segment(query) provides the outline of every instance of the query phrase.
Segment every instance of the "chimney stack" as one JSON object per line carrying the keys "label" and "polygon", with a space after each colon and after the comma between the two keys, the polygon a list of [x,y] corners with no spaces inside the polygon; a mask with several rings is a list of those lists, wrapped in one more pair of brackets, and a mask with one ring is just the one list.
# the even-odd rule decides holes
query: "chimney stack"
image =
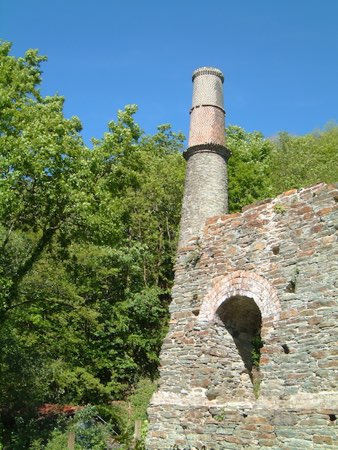
{"label": "chimney stack", "polygon": [[223,100],[223,84],[224,78],[222,72],[218,69],[210,67],[202,67],[193,72],[193,93],[190,123],[189,148],[184,152],[184,156],[187,161],[187,168],[180,229],[179,248],[187,245],[190,239],[201,235],[206,219],[213,216],[227,213],[228,207],[227,184],[227,159],[231,155],[225,144],[225,114]]}

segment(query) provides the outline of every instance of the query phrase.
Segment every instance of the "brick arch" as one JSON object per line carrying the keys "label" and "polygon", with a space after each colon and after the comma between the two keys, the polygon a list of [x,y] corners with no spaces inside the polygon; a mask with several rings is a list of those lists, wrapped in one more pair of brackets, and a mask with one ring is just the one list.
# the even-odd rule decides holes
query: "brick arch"
{"label": "brick arch", "polygon": [[269,318],[273,320],[278,319],[281,311],[279,300],[276,291],[265,278],[252,272],[239,270],[217,280],[211,290],[203,300],[198,318],[198,322],[200,323],[213,321],[216,317],[216,313],[219,307],[225,302],[231,298],[238,296],[252,298],[260,309],[263,320]]}

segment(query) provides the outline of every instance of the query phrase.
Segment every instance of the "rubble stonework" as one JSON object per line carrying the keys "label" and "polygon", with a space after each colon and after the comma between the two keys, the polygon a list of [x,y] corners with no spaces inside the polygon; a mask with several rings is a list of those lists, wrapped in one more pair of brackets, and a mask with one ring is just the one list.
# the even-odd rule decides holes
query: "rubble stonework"
{"label": "rubble stonework", "polygon": [[186,152],[187,170],[181,225],[181,232],[170,311],[170,326],[161,351],[160,384],[149,405],[149,431],[146,443],[147,450],[201,449],[319,449],[338,448],[338,246],[338,185],[319,184],[308,188],[286,192],[276,198],[245,207],[242,213],[224,214],[227,209],[227,187],[226,163],[229,153],[225,146],[222,84],[223,76],[217,68],[201,68],[193,73],[194,88],[189,147]]}
{"label": "rubble stonework", "polygon": [[[173,298],[170,308],[171,318],[169,331],[162,348],[160,385],[148,408],[150,428],[147,440],[147,449],[199,448],[214,449],[264,448],[277,449],[338,448],[338,442],[338,307],[338,251],[337,240],[338,218],[338,185],[321,184],[309,188],[287,192],[272,200],[246,207],[243,213],[218,216],[208,219],[202,238],[191,241],[188,247],[179,249]],[[256,304],[261,314],[261,337],[264,345],[261,351],[258,386],[236,344],[235,322],[231,331],[222,317],[222,307],[233,304],[228,310],[228,319],[237,322],[241,333],[241,317],[250,322],[250,301]]]}

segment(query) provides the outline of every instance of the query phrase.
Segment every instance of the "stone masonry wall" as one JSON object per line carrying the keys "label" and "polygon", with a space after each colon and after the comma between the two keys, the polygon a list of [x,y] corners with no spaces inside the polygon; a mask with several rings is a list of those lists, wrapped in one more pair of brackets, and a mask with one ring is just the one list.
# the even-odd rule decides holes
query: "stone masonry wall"
{"label": "stone masonry wall", "polygon": [[[225,158],[221,154],[207,151],[201,151],[190,156],[187,166],[185,187],[181,223],[180,242],[184,243],[203,228],[203,224],[201,217],[207,218],[211,215],[224,213],[227,209],[228,204],[227,187],[227,166]],[[195,201],[197,197],[199,201]]]}
{"label": "stone masonry wall", "polygon": [[[147,445],[148,450],[193,448],[202,449],[319,449],[338,448],[338,319],[338,247],[337,243],[338,217],[338,185],[321,184],[306,189],[289,191],[274,199],[246,207],[242,213],[214,217],[208,219],[202,239],[192,239],[187,247],[179,249],[169,331],[162,348],[160,385],[152,400],[148,411],[150,423]],[[253,337],[260,325],[263,343],[259,371],[249,363]]]}

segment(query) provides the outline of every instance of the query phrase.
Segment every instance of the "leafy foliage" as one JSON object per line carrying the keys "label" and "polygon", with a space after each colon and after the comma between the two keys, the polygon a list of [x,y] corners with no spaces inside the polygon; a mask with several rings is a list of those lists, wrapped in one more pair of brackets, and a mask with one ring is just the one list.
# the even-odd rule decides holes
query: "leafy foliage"
{"label": "leafy foliage", "polygon": [[[77,118],[66,119],[63,114],[63,99],[58,96],[42,98],[39,89],[41,78],[40,63],[46,59],[29,50],[22,59],[9,56],[10,45],[4,42],[0,48],[1,67],[0,170],[1,195],[0,200],[0,312],[2,353],[0,363],[0,408],[5,448],[17,449],[29,447],[30,439],[34,439],[38,406],[44,402],[86,404],[120,400],[133,391],[140,377],[156,377],[159,351],[166,326],[168,305],[173,274],[172,268],[177,236],[184,171],[184,161],[181,154],[183,136],[171,132],[169,125],[161,126],[155,135],[146,137],[134,120],[136,106],[129,106],[118,114],[117,121],[111,121],[103,138],[94,140],[93,151],[85,147],[80,136],[81,124]],[[19,428],[17,419],[28,426]]]}
{"label": "leafy foliage", "polygon": [[261,349],[264,345],[264,341],[262,341],[260,334],[256,334],[253,338],[251,342],[252,346],[251,357],[252,366],[256,368],[259,368],[260,361],[261,355]]}
{"label": "leafy foliage", "polygon": [[331,123],[322,131],[318,131],[302,136],[292,136],[287,133],[280,133],[277,139],[274,143],[274,150],[272,155],[271,168],[271,175],[272,193],[275,195],[286,190],[323,182],[329,183],[337,181],[338,155],[338,125]]}
{"label": "leafy foliage", "polygon": [[277,195],[282,192],[293,188],[297,188],[321,182],[331,183],[337,181],[338,153],[338,126],[332,123],[323,130],[314,132],[303,136],[292,136],[287,133],[280,133],[275,139],[265,139],[260,132],[248,132],[237,126],[231,126],[227,128],[227,142],[232,154],[228,164],[229,178],[229,212],[240,210],[243,206],[262,199]]}
{"label": "leafy foliage", "polygon": [[258,132],[249,133],[237,126],[229,126],[226,131],[227,133],[227,144],[232,153],[228,163],[229,191],[229,212],[240,211],[242,207],[255,201],[269,197],[271,195],[272,189],[269,176],[270,172],[270,161],[273,148],[271,142],[263,138],[262,134]]}

